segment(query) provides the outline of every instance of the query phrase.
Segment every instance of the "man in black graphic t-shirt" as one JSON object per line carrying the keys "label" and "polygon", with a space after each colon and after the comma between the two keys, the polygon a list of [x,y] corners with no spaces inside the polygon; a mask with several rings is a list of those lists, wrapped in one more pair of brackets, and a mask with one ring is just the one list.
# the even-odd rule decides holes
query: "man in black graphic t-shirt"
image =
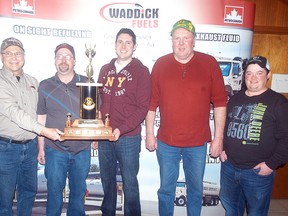
{"label": "man in black graphic t-shirt", "polygon": [[288,102],[286,98],[280,94],[266,87],[267,82],[271,75],[270,70],[270,66],[267,59],[261,56],[256,56],[248,60],[245,69],[245,83],[247,88],[235,95],[229,100],[227,108],[227,120],[224,135],[224,150],[219,158],[222,160],[220,183],[221,184],[220,195],[221,202],[226,211],[226,216],[243,215],[246,207],[248,215],[259,216],[264,216],[268,214],[269,205],[273,186],[275,171],[278,167],[288,161]]}

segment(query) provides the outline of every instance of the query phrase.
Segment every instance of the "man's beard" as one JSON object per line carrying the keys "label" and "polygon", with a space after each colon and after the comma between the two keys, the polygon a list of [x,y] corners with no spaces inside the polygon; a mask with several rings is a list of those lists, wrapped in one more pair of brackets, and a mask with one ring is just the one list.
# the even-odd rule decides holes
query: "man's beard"
{"label": "man's beard", "polygon": [[69,65],[65,63],[61,63],[60,65],[59,63],[59,70],[62,72],[67,72],[69,69]]}

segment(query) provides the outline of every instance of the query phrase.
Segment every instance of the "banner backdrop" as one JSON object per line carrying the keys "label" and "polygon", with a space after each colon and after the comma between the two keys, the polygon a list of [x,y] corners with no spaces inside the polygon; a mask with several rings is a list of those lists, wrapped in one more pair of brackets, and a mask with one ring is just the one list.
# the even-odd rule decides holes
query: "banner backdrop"
{"label": "banner backdrop", "polygon": [[[35,77],[40,81],[55,74],[54,57],[54,50],[57,45],[64,42],[74,46],[76,54],[76,72],[85,75],[85,70],[89,60],[85,55],[85,45],[92,46],[96,45],[96,55],[93,60],[94,80],[96,80],[101,66],[116,56],[114,47],[115,37],[120,28],[131,28],[137,36],[137,48],[133,56],[140,59],[151,70],[156,59],[163,55],[172,52],[172,45],[170,32],[174,23],[180,19],[190,19],[195,26],[197,34],[195,50],[213,55],[218,61],[223,73],[227,91],[232,95],[235,91],[240,90],[242,83],[242,68],[241,63],[250,56],[252,45],[255,5],[253,3],[237,0],[174,0],[166,1],[140,0],[136,2],[128,0],[118,2],[111,0],[94,1],[90,0],[52,0],[46,1],[26,0],[0,0],[0,26],[1,32],[0,41],[12,36],[21,40],[24,44],[26,60],[24,71]],[[157,201],[157,190],[159,186],[159,179],[158,166],[155,153],[146,151],[144,143],[145,129],[143,124],[143,142],[140,163],[139,182],[140,186],[141,200]],[[220,163],[219,159],[212,159],[207,155],[207,165],[204,180],[219,189],[219,181]],[[92,150],[92,163],[93,171],[99,171],[97,152]],[[155,129],[160,125],[159,112],[155,124]],[[211,112],[210,121],[213,133],[213,112]],[[183,179],[184,175],[181,167],[179,179]]]}

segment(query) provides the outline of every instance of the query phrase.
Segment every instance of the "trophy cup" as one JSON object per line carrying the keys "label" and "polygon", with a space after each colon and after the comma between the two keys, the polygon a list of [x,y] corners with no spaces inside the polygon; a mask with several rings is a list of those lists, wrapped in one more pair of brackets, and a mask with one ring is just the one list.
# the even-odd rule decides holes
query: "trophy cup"
{"label": "trophy cup", "polygon": [[99,117],[99,106],[98,102],[99,92],[99,88],[103,86],[101,83],[92,83],[93,69],[92,64],[92,60],[96,53],[94,45],[93,50],[90,46],[89,48],[85,45],[86,50],[85,54],[89,59],[89,63],[86,69],[86,73],[89,80],[85,83],[76,83],[76,85],[80,87],[80,112],[79,114],[80,118],[75,120],[72,124],[71,114],[67,112],[67,118],[64,130],[64,134],[62,136],[62,140],[108,140],[112,141],[116,139],[112,133],[112,127],[110,127],[110,118],[109,114],[105,114],[105,125]]}

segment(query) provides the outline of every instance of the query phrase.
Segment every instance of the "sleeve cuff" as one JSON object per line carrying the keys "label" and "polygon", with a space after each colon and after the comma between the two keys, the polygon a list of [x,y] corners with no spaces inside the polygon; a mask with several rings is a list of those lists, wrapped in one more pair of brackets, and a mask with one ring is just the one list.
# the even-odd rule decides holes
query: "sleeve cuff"
{"label": "sleeve cuff", "polygon": [[39,135],[40,135],[42,131],[45,127],[42,125],[38,123],[37,123],[34,128],[34,132],[35,132]]}

